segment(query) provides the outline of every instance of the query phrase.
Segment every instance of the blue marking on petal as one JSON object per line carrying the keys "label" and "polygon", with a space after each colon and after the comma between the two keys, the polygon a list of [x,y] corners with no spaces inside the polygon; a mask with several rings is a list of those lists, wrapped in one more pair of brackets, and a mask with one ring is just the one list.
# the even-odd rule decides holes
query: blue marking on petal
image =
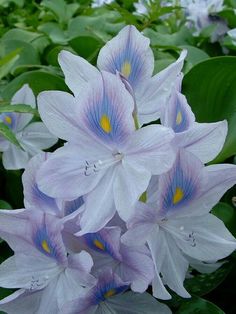
{"label": "blue marking on petal", "polygon": [[84,204],[84,200],[82,196],[81,196],[76,199],[71,201],[67,201],[65,204],[64,210],[65,216],[71,214],[78,209]]}
{"label": "blue marking on petal", "polygon": [[16,125],[16,117],[15,113],[11,112],[7,113],[7,112],[0,114],[0,121],[1,121],[11,129],[14,129]]}
{"label": "blue marking on petal", "polygon": [[[47,206],[53,209],[57,207],[55,199],[45,194],[40,190],[39,189],[37,184],[35,183],[32,187],[32,194],[36,201],[37,203],[37,201],[47,204]],[[39,205],[43,206],[43,204],[41,204]]]}
{"label": "blue marking on petal", "polygon": [[96,290],[94,294],[93,302],[94,304],[98,304],[113,296],[121,293],[127,290],[129,286],[127,285],[118,286],[114,279],[109,282],[104,283],[106,284],[102,284],[98,286],[97,286]]}
{"label": "blue marking on petal", "polygon": [[87,245],[87,246],[96,251],[103,254],[107,254],[115,258],[116,258],[115,252],[114,251],[111,245],[102,237],[100,233],[88,233],[83,236]]}
{"label": "blue marking on petal", "polygon": [[181,105],[181,104],[178,98],[176,100],[176,107],[174,117],[173,125],[172,127],[175,133],[179,133],[184,131],[188,129],[189,125],[189,120],[187,114],[184,109]]}
{"label": "blue marking on petal", "polygon": [[191,173],[184,173],[179,164],[177,162],[177,164],[174,169],[171,181],[168,185],[164,195],[163,194],[162,203],[162,209],[167,210],[177,208],[185,204],[195,197],[198,187],[195,181],[191,176]]}
{"label": "blue marking on petal", "polygon": [[34,242],[38,250],[42,252],[45,255],[49,257],[51,257],[55,259],[59,259],[60,256],[59,255],[57,251],[57,247],[56,244],[52,243],[45,226],[42,227],[36,231],[34,238]]}
{"label": "blue marking on petal", "polygon": [[112,95],[110,95],[110,99],[104,91],[103,99],[99,102],[94,104],[87,108],[86,117],[88,126],[93,133],[97,136],[103,140],[107,142],[114,142],[119,143],[123,141],[126,136],[125,126],[123,125],[122,112],[119,111],[119,106],[112,104]]}

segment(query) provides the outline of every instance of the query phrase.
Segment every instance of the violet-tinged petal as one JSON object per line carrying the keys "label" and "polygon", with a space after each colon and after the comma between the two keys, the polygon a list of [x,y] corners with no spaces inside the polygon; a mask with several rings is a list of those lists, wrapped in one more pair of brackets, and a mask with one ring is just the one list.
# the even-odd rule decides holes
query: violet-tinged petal
{"label": "violet-tinged petal", "polygon": [[17,138],[20,142],[25,151],[30,153],[32,156],[44,149],[48,149],[56,143],[58,139],[53,135],[49,132],[45,125],[41,122],[33,122],[24,128],[21,132],[17,134]]}
{"label": "violet-tinged petal", "polygon": [[184,95],[177,91],[175,91],[172,96],[170,100],[165,108],[163,116],[161,119],[162,124],[173,129],[175,133],[180,133],[189,129],[193,124],[195,120],[195,117],[189,105],[188,105],[186,97]]}
{"label": "violet-tinged petal", "polygon": [[226,228],[221,220],[210,214],[206,214],[198,217],[193,217],[177,219],[169,221],[167,229],[172,235],[175,242],[182,251],[186,254],[198,260],[202,261],[217,260],[225,257],[232,253],[236,248],[236,240],[230,233]]}
{"label": "violet-tinged petal", "polygon": [[9,170],[24,169],[26,166],[29,159],[29,154],[20,148],[15,145],[11,143],[10,142],[7,150],[3,152],[2,159],[3,165],[5,169]]}
{"label": "violet-tinged petal", "polygon": [[134,292],[138,292],[142,293],[146,291],[154,276],[154,265],[150,256],[149,252],[145,246],[139,246],[133,247],[122,245],[120,250],[122,257],[122,261],[117,269],[117,272],[122,279],[131,282],[131,288]]}
{"label": "violet-tinged petal", "polygon": [[[116,170],[117,169],[110,168],[106,173],[102,179],[102,182],[95,187],[85,198],[85,209],[82,215],[80,222],[81,231],[77,233],[78,236],[83,234],[88,233],[96,232],[101,229],[111,220],[114,215],[116,210],[114,205],[113,194],[113,182]],[[96,217],[96,219],[93,218]]]}
{"label": "violet-tinged petal", "polygon": [[100,70],[104,70],[110,72],[114,74],[118,71],[126,78],[134,89],[139,86],[142,82],[151,77],[154,67],[154,59],[152,50],[149,46],[150,40],[142,35],[134,26],[130,25],[123,28],[118,34],[118,35],[111,40],[101,49],[99,54],[97,63]]}
{"label": "violet-tinged petal", "polygon": [[131,162],[129,162],[125,159],[122,164],[117,167],[116,176],[113,183],[113,190],[115,206],[117,210],[119,215],[123,220],[127,221],[131,216],[134,212],[134,206],[136,202],[141,195],[145,190],[148,185],[151,176],[149,172],[141,165],[137,166]]}
{"label": "violet-tinged petal", "polygon": [[92,190],[98,183],[105,174],[105,169],[100,169],[101,160],[106,160],[109,156],[109,152],[92,139],[88,137],[82,141],[81,138],[81,145],[75,146],[76,145],[67,144],[55,151],[41,167],[37,175],[37,182],[39,189],[53,197],[56,197],[66,199],[75,199],[80,196],[82,196]]}
{"label": "violet-tinged petal", "polygon": [[50,132],[56,136],[65,140],[74,142],[78,142],[78,137],[83,136],[82,131],[80,131],[80,126],[78,120],[76,109],[78,101],[73,96],[68,93],[60,91],[46,91],[40,93],[38,97],[38,107],[41,118]]}
{"label": "violet-tinged petal", "polygon": [[200,216],[200,215],[208,213],[220,200],[224,193],[236,183],[236,166],[229,164],[219,164],[215,165],[207,166],[204,170],[203,176],[204,178],[201,190],[201,194],[192,202],[185,207],[178,211],[178,217]]}
{"label": "violet-tinged petal", "polygon": [[110,305],[111,309],[115,311],[115,313],[120,314],[144,314],[142,313],[149,314],[171,314],[171,310],[165,305],[159,302],[149,294],[147,293],[141,293],[143,294],[135,293],[130,291],[120,295],[118,295],[108,300],[107,303]]}
{"label": "violet-tinged petal", "polygon": [[[33,109],[34,107],[35,109],[36,105],[35,97],[31,89],[28,84],[26,84],[14,94],[12,99],[11,102],[12,105],[17,104],[21,104],[30,105]],[[17,132],[22,130],[31,120],[34,116],[32,114],[22,113],[14,113],[15,118],[16,122],[15,124],[15,128],[14,128]]]}
{"label": "violet-tinged petal", "polygon": [[173,163],[175,158],[175,153],[172,148],[170,144],[174,136],[173,130],[159,125],[150,125],[140,129],[133,133],[125,144],[124,151],[128,156],[125,156],[125,160],[130,163],[137,168],[142,167],[150,172],[150,174],[160,174],[165,172],[169,170]]}
{"label": "violet-tinged petal", "polygon": [[121,81],[117,76],[107,72],[102,72],[100,76],[95,80],[90,81],[86,88],[84,88],[80,95],[77,114],[84,128],[88,132],[96,139],[97,139],[106,145],[117,147],[117,145],[123,143],[134,129],[134,123],[132,115],[134,107],[133,98],[126,89]]}
{"label": "violet-tinged petal", "polygon": [[91,249],[102,254],[110,255],[112,258],[118,260],[118,261],[122,259],[120,252],[120,241],[121,229],[118,227],[106,227],[96,233],[88,233],[83,236],[86,245]]}
{"label": "violet-tinged petal", "polygon": [[184,148],[196,156],[204,163],[206,163],[214,159],[219,153],[222,149],[224,144],[227,133],[227,120],[214,123],[194,123],[192,127],[188,130],[184,132],[176,134],[175,141],[178,146]]}
{"label": "violet-tinged petal", "polygon": [[[183,297],[190,297],[189,293],[184,289],[183,283],[189,264],[171,237],[165,231],[161,230],[157,234],[153,234],[148,240],[148,245],[151,251],[157,274],[157,277],[159,272],[161,273],[164,281],[168,286],[178,294]],[[162,297],[154,294],[154,296],[161,298]]]}
{"label": "violet-tinged petal", "polygon": [[47,158],[47,153],[43,153],[37,155],[30,160],[22,176],[22,179],[24,191],[24,203],[27,209],[28,208],[34,207],[35,209],[54,214],[59,214],[59,209],[55,199],[50,197],[39,190],[38,186],[36,182],[36,174],[38,170],[43,163]]}
{"label": "violet-tinged petal", "polygon": [[201,174],[202,174],[203,164],[193,155],[183,150],[181,150],[178,155],[174,165],[169,172],[160,176],[159,181],[159,211],[161,215],[166,216],[173,214],[178,211],[181,211],[183,207],[189,206],[194,199],[200,195],[201,189],[201,185],[203,180]]}
{"label": "violet-tinged petal", "polygon": [[82,90],[85,84],[92,79],[96,78],[99,76],[99,72],[97,69],[84,59],[79,56],[77,56],[68,51],[63,50],[59,53],[58,57],[58,61],[65,76],[65,81],[67,85],[70,89],[73,92],[74,96],[78,96]]}
{"label": "violet-tinged petal", "polygon": [[144,80],[137,90],[135,95],[138,109],[138,115],[140,124],[144,124],[156,120],[160,118],[166,105],[169,100],[170,96],[175,85],[176,79],[181,71],[187,52],[188,51],[184,50],[176,61],[165,69],[148,80]]}

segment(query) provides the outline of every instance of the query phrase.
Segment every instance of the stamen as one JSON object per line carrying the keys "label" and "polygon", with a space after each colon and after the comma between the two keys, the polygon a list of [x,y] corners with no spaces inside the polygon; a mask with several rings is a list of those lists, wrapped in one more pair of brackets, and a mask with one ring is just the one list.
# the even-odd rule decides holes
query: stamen
{"label": "stamen", "polygon": [[90,163],[86,160],[85,163],[84,174],[85,176],[89,176],[98,172],[102,170],[104,170],[115,164],[119,162],[123,159],[123,154],[118,152],[116,152],[112,154],[113,157],[102,161],[100,160]]}

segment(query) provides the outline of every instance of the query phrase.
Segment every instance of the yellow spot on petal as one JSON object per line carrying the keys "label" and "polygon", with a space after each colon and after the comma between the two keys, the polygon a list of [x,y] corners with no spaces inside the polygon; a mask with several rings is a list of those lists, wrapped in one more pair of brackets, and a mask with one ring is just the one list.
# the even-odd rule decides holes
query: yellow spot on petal
{"label": "yellow spot on petal", "polygon": [[108,298],[115,295],[116,294],[116,290],[115,289],[111,289],[107,291],[104,295],[105,298]]}
{"label": "yellow spot on petal", "polygon": [[12,118],[8,116],[6,116],[5,119],[6,123],[11,124],[12,122]]}
{"label": "yellow spot on petal", "polygon": [[46,251],[48,253],[50,253],[51,252],[48,244],[46,240],[43,240],[41,244],[41,245],[45,252]]}
{"label": "yellow spot on petal", "polygon": [[182,120],[182,113],[179,111],[176,118],[176,123],[177,125],[181,124]]}
{"label": "yellow spot on petal", "polygon": [[106,115],[102,115],[101,119],[100,120],[100,125],[103,130],[107,133],[109,133],[113,130],[112,129],[109,117]]}
{"label": "yellow spot on petal", "polygon": [[98,249],[103,250],[105,250],[105,248],[103,244],[99,241],[96,239],[94,240],[94,244]]}
{"label": "yellow spot on petal", "polygon": [[127,61],[125,61],[122,66],[121,68],[121,72],[127,79],[130,75],[131,71],[131,64]]}
{"label": "yellow spot on petal", "polygon": [[172,199],[174,205],[178,203],[183,199],[184,195],[184,193],[182,189],[178,187],[177,187],[175,191],[175,193],[173,197],[173,201]]}

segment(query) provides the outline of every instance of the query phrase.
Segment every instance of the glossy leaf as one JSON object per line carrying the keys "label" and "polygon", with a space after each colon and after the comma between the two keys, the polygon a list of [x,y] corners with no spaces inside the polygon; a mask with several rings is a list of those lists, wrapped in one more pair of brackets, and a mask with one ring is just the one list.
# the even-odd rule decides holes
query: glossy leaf
{"label": "glossy leaf", "polygon": [[189,300],[185,300],[182,304],[177,313],[178,314],[195,314],[193,313],[200,314],[224,314],[224,312],[218,307],[212,303],[201,298],[197,297],[193,297]]}

